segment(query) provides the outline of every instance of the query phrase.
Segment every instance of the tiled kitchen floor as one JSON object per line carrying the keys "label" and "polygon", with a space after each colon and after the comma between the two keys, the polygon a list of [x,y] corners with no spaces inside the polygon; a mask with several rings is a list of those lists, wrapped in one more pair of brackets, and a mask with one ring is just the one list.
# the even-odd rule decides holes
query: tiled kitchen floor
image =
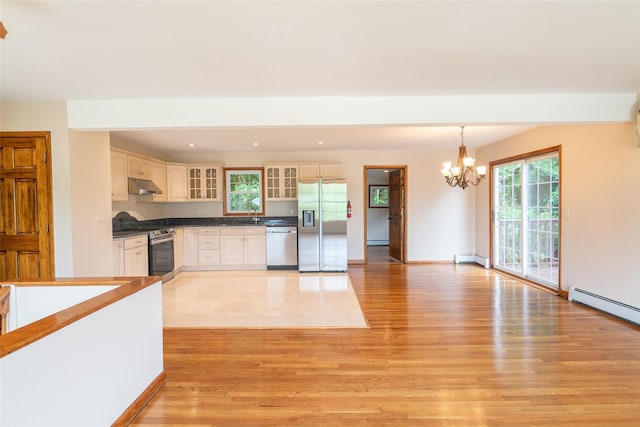
{"label": "tiled kitchen floor", "polygon": [[365,320],[347,274],[341,273],[301,274],[296,271],[210,271],[206,272],[183,272],[163,285],[163,314],[165,327],[228,328],[238,327],[259,328],[316,327],[333,327],[366,328],[367,324]]}

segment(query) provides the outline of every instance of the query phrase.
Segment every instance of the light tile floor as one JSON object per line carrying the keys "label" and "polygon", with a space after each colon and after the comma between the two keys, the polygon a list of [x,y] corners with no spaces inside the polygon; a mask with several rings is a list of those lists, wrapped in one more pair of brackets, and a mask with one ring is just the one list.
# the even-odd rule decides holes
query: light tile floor
{"label": "light tile floor", "polygon": [[241,327],[252,328],[328,327],[366,328],[367,324],[363,315],[347,274],[342,273],[302,274],[295,271],[210,271],[206,272],[181,272],[172,280],[163,284],[163,318],[165,327],[228,328]]}

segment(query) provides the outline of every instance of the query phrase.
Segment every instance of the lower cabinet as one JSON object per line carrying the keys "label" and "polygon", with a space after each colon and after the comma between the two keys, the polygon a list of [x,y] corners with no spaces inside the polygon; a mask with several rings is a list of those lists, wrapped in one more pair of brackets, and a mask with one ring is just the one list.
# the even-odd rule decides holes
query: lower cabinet
{"label": "lower cabinet", "polygon": [[229,270],[266,269],[266,228],[261,226],[228,226],[224,227],[184,228],[184,270]]}
{"label": "lower cabinet", "polygon": [[259,235],[257,234],[243,235],[243,258],[244,264],[259,265],[266,265],[266,234],[263,228],[263,233]]}
{"label": "lower cabinet", "polygon": [[[122,256],[116,255],[116,251],[120,251],[120,246],[118,246],[114,240],[114,270],[118,269],[117,273],[121,276],[149,276],[149,256],[147,234],[122,239],[115,239],[122,241]],[[123,262],[116,264],[116,257]]]}
{"label": "lower cabinet", "polygon": [[243,265],[266,266],[266,231],[265,227],[250,227],[232,227],[224,228],[220,232],[221,264],[232,265]]}
{"label": "lower cabinet", "polygon": [[184,229],[182,228],[175,229],[174,252],[174,269],[176,272],[181,270],[184,263]]}
{"label": "lower cabinet", "polygon": [[226,265],[239,265],[243,264],[243,236],[238,234],[225,234],[219,237],[222,251],[221,262]]}
{"label": "lower cabinet", "polygon": [[119,277],[124,276],[124,239],[118,238],[120,239],[113,239],[113,271],[112,275],[115,277]]}
{"label": "lower cabinet", "polygon": [[184,267],[196,266],[198,265],[197,252],[197,246],[198,230],[194,228],[185,228],[183,237],[184,241],[183,264]]}
{"label": "lower cabinet", "polygon": [[208,266],[219,265],[220,263],[220,248],[219,229],[217,228],[212,227],[208,228],[202,228],[198,230],[197,245],[197,255],[198,265]]}

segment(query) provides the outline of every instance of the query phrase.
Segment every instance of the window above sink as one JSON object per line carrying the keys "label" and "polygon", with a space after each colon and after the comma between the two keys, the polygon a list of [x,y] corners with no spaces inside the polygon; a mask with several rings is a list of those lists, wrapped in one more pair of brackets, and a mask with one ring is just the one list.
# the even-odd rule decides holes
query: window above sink
{"label": "window above sink", "polygon": [[263,168],[241,167],[243,168],[224,168],[225,180],[224,215],[264,215],[264,195]]}

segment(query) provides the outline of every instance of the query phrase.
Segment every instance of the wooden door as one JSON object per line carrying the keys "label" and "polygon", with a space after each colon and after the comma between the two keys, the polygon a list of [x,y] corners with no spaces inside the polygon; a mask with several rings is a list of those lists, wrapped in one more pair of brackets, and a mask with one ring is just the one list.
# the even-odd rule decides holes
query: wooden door
{"label": "wooden door", "polygon": [[389,256],[399,261],[404,262],[404,169],[397,169],[389,172]]}
{"label": "wooden door", "polygon": [[54,277],[53,224],[50,150],[50,132],[0,132],[0,280],[26,279]]}

